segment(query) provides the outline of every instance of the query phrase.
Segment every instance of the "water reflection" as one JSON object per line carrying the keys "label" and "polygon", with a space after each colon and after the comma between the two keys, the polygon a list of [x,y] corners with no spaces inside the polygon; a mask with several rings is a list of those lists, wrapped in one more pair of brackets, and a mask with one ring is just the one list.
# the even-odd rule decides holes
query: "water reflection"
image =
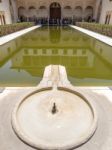
{"label": "water reflection", "polygon": [[68,27],[43,27],[39,29],[29,33],[0,47],[0,86],[25,86],[36,85],[41,80],[45,66],[52,64],[60,64],[65,66],[67,70],[68,75],[71,82],[76,85],[112,85],[112,58],[111,60],[112,52],[112,48],[100,42],[72,29]]}
{"label": "water reflection", "polygon": [[60,26],[57,26],[57,29],[55,26],[53,27],[49,30],[49,36],[51,43],[56,43],[54,44],[58,43],[57,44],[60,42],[61,34],[61,30]]}

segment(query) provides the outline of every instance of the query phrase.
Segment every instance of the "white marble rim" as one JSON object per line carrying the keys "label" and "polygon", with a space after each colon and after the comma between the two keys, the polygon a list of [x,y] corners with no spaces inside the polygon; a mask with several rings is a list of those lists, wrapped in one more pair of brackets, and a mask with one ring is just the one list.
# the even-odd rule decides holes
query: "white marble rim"
{"label": "white marble rim", "polygon": [[19,31],[6,35],[2,37],[0,37],[0,46],[7,43],[8,42],[15,39],[16,38],[17,38],[25,34],[38,28],[42,26],[40,25],[35,25],[37,26],[33,26]]}
{"label": "white marble rim", "polygon": [[73,143],[73,141],[68,145],[66,145],[66,146],[62,144],[63,145],[57,145],[57,147],[51,147],[48,145],[46,145],[46,147],[40,143],[34,143],[26,134],[21,131],[21,128],[18,123],[17,118],[17,112],[20,106],[27,98],[36,93],[47,90],[51,90],[46,87],[46,89],[40,88],[37,87],[32,93],[32,91],[27,93],[26,96],[24,94],[23,98],[20,99],[16,104],[13,111],[12,110],[12,114],[11,121],[12,127],[15,133],[18,137],[20,139],[25,143],[32,147],[37,149],[40,148],[38,149],[54,150],[68,150],[72,148],[73,149],[78,147],[85,143],[92,137],[95,132],[97,128],[98,119],[98,115],[96,110],[95,105],[93,101],[86,92],[83,91],[83,92],[77,89],[78,90],[74,90],[75,88],[70,89],[62,87],[64,88],[60,89],[63,90],[74,93],[75,94],[82,98],[90,107],[94,117],[92,125],[90,129],[85,136],[81,137],[81,139],[76,142],[74,141]]}
{"label": "white marble rim", "polygon": [[110,46],[112,46],[112,38],[109,37],[95,32],[82,28],[77,26],[72,25],[68,25],[71,27],[75,29],[88,35],[106,44]]}

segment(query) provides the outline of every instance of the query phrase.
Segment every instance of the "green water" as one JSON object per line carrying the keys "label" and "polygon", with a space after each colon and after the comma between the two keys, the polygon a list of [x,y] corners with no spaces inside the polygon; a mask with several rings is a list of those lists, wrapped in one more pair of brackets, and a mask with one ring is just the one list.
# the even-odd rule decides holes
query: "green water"
{"label": "green water", "polygon": [[68,78],[71,82],[73,84],[77,86],[108,86],[112,85],[112,47],[100,42],[99,41],[73,29],[69,27],[58,27],[43,27],[39,28],[4,45],[0,46],[0,86],[35,86],[39,83],[42,78],[45,66],[52,64],[64,65],[66,67]]}

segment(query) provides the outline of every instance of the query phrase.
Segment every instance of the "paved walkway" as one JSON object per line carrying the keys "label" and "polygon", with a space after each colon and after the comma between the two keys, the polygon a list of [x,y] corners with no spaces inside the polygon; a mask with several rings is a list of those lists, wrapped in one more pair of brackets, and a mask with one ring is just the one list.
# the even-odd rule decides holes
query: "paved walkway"
{"label": "paved walkway", "polygon": [[72,25],[69,26],[71,27],[86,34],[102,42],[111,46],[112,46],[112,38],[106,36],[92,31],[82,28]]}
{"label": "paved walkway", "polygon": [[40,27],[40,25],[36,26],[35,26],[25,29],[12,33],[2,37],[0,37],[0,45],[2,45],[12,40],[25,34],[31,31]]}

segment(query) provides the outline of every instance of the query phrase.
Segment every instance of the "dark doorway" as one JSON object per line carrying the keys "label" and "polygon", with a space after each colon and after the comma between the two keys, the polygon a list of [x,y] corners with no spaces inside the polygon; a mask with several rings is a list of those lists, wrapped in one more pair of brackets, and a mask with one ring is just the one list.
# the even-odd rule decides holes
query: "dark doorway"
{"label": "dark doorway", "polygon": [[61,7],[59,3],[53,2],[50,6],[50,19],[61,19]]}

